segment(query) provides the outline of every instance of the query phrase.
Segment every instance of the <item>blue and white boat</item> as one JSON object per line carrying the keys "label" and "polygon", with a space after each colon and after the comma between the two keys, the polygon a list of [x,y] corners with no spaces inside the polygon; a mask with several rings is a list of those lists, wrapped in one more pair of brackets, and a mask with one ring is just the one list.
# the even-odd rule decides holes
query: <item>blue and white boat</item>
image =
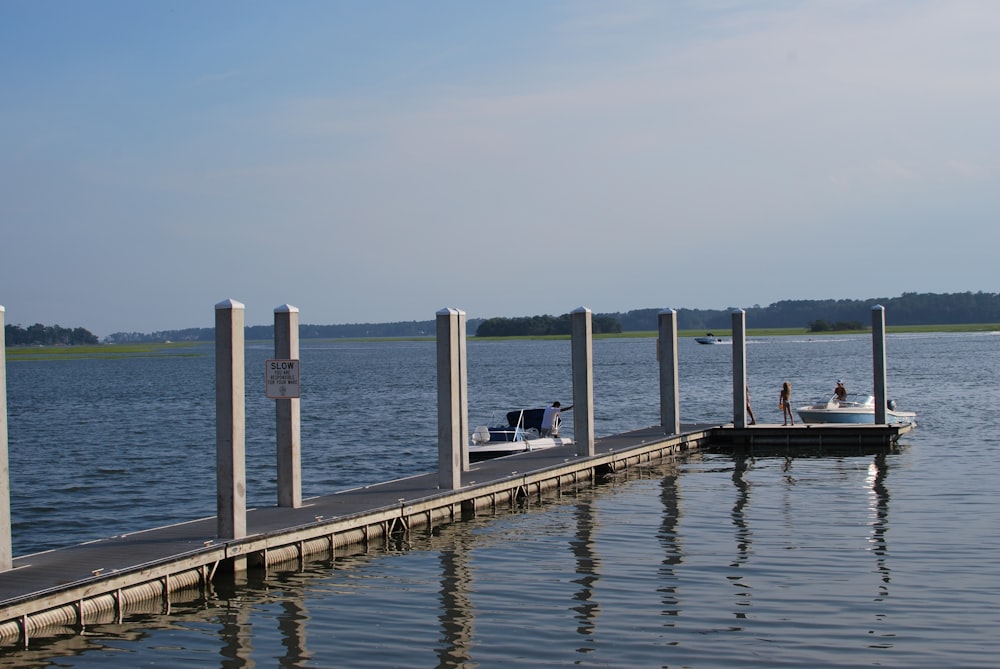
{"label": "blue and white boat", "polygon": [[[802,422],[807,423],[874,424],[875,404],[875,396],[868,394],[848,394],[844,400],[838,400],[836,396],[813,404],[799,407],[796,410]],[[890,400],[887,404],[886,419],[887,424],[916,424],[916,413],[909,411],[898,411],[894,400]]]}
{"label": "blue and white boat", "polygon": [[541,436],[541,425],[545,408],[537,409],[519,409],[506,412],[501,420],[497,421],[495,415],[490,424],[477,427],[472,435],[469,450],[469,462],[474,462],[526,452],[572,444],[572,439],[558,436],[559,417],[553,427],[554,436]]}

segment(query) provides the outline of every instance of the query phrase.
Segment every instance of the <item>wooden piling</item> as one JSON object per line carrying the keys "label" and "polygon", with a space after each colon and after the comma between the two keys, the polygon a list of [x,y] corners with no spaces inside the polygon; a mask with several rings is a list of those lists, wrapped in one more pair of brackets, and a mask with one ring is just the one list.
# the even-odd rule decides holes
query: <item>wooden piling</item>
{"label": "wooden piling", "polygon": [[[301,451],[300,420],[300,399],[296,397],[275,398],[277,474],[277,498],[278,506],[296,508],[300,507],[302,502]],[[299,309],[287,303],[274,309],[274,359],[299,361]]]}
{"label": "wooden piling", "polygon": [[438,311],[436,315],[438,444],[438,468],[439,488],[453,490],[461,488],[461,477],[463,459],[462,450],[468,446],[464,443],[468,436],[463,431],[463,425],[467,425],[467,418],[463,421],[461,414],[464,406],[467,412],[466,391],[462,387],[465,377],[464,345],[465,333],[461,328],[464,312],[451,308]]}
{"label": "wooden piling", "polygon": [[217,536],[222,539],[238,539],[246,536],[245,418],[245,385],[244,338],[245,306],[230,298],[215,305],[216,406],[217,506]]}
{"label": "wooden piling", "polygon": [[585,307],[580,307],[571,312],[572,364],[574,420],[574,440],[576,444],[576,454],[580,456],[589,456],[595,453],[593,377],[592,315],[591,310]]}
{"label": "wooden piling", "polygon": [[668,434],[678,434],[680,430],[679,377],[677,346],[677,312],[672,309],[667,309],[660,312],[658,316],[658,354],[660,397],[660,413],[661,425],[666,429]]}
{"label": "wooden piling", "polygon": [[745,311],[741,309],[733,309],[731,313],[732,327],[732,359],[733,381],[733,407],[734,425],[738,427],[747,427],[747,381],[746,358],[746,334]]}
{"label": "wooden piling", "polygon": [[885,308],[879,304],[872,308],[872,331],[874,400],[875,404],[874,417],[874,424],[885,424],[887,420],[887,376],[886,355]]}
{"label": "wooden piling", "polygon": [[0,304],[0,571],[5,571],[12,568],[12,548],[9,467],[8,432],[7,421],[5,320],[5,308]]}

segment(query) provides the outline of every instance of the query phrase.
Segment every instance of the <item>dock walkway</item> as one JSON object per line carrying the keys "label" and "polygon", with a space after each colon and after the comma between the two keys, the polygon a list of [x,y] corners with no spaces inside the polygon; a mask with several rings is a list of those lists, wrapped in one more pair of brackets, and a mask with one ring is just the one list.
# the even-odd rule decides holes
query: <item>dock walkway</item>
{"label": "dock walkway", "polygon": [[15,558],[13,569],[0,573],[0,642],[23,641],[52,626],[82,626],[112,610],[119,619],[137,602],[160,598],[169,602],[170,593],[189,588],[207,588],[218,567],[243,559],[252,567],[261,567],[355,544],[388,537],[397,532],[451,522],[484,508],[496,507],[596,478],[601,474],[702,447],[712,441],[731,446],[777,445],[786,449],[797,443],[812,448],[826,437],[828,443],[889,444],[909,428],[897,426],[802,426],[795,428],[764,426],[735,429],[730,425],[684,424],[680,434],[669,435],[659,425],[595,440],[594,456],[576,456],[574,444],[475,463],[462,476],[460,489],[440,490],[436,471],[304,500],[300,508],[278,507],[256,508],[247,510],[247,536],[237,539],[218,539],[215,516],[169,526],[113,536],[83,544]]}

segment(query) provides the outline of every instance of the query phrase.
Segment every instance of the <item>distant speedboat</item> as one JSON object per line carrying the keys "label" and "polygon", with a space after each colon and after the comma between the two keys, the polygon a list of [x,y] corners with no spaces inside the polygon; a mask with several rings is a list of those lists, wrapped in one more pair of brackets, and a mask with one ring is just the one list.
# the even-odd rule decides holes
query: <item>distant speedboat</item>
{"label": "distant speedboat", "polygon": [[[472,435],[469,451],[470,462],[476,462],[488,459],[571,444],[573,440],[569,438],[554,436],[541,437],[541,425],[545,408],[536,409],[519,409],[506,412],[505,416],[506,422],[500,422],[491,418],[491,424],[477,427]],[[553,431],[558,434],[559,418],[555,417],[557,422],[553,426]]]}
{"label": "distant speedboat", "polygon": [[[804,423],[874,424],[875,400],[874,395],[862,394],[848,394],[846,400],[838,400],[835,396],[828,400],[796,408],[797,412]],[[887,402],[886,419],[887,424],[916,424],[916,412],[895,410],[896,404],[894,400]]]}
{"label": "distant speedboat", "polygon": [[696,337],[695,340],[697,343],[706,345],[725,344],[732,343],[721,338],[715,336],[709,332],[703,337]]}

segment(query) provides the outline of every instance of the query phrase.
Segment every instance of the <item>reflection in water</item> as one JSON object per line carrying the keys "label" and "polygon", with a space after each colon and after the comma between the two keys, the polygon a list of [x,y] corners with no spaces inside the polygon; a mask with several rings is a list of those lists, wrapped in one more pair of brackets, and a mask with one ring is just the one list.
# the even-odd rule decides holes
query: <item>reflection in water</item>
{"label": "reflection in water", "polygon": [[888,530],[888,511],[889,493],[885,483],[888,472],[888,465],[884,454],[878,454],[869,468],[868,482],[871,486],[871,505],[873,513],[870,542],[873,552],[877,557],[876,565],[882,581],[876,601],[880,601],[888,595],[888,585],[890,581],[890,571],[886,560],[888,553],[886,537]]}
{"label": "reflection in water", "polygon": [[572,598],[577,602],[572,608],[578,621],[577,633],[586,638],[586,645],[577,651],[584,653],[594,650],[594,635],[596,628],[596,619],[601,607],[594,599],[594,589],[599,578],[600,560],[594,550],[594,536],[595,526],[593,506],[594,501],[591,497],[574,505],[574,515],[576,522],[575,537],[570,543],[576,566],[575,572],[578,577],[573,582],[581,586]]}
{"label": "reflection in water", "polygon": [[[660,590],[663,614],[674,618],[679,615],[679,601],[676,585],[678,581],[677,567],[682,563],[681,549],[678,544],[679,509],[677,480],[678,474],[675,465],[662,477],[660,485],[660,498],[663,509],[663,514],[658,538],[662,547],[664,556],[659,572],[662,585]],[[673,627],[674,623],[668,619],[664,626]]]}
{"label": "reflection in water", "polygon": [[296,588],[282,592],[281,607],[281,612],[278,617],[278,628],[281,634],[281,642],[285,649],[285,655],[280,658],[278,666],[284,669],[290,669],[306,666],[309,655],[306,649],[306,630],[309,617],[302,600],[302,589]]}
{"label": "reflection in water", "polygon": [[786,456],[782,467],[782,471],[785,475],[785,480],[788,484],[793,485],[797,483],[797,480],[791,475],[791,471],[793,460],[792,456]]}
{"label": "reflection in water", "polygon": [[229,669],[236,669],[242,667],[254,667],[252,639],[253,631],[250,619],[252,611],[251,607],[241,606],[239,598],[230,598],[226,600],[229,606],[220,613],[218,634],[220,641],[220,654],[223,659],[223,666]]}
{"label": "reflection in water", "polygon": [[440,593],[441,607],[439,618],[444,643],[437,647],[438,667],[456,667],[467,666],[472,659],[471,645],[474,628],[474,609],[470,599],[471,575],[469,560],[469,544],[472,538],[465,532],[453,532],[453,540],[450,545],[440,549],[440,560],[442,572]]}
{"label": "reflection in water", "polygon": [[[889,493],[885,483],[888,473],[887,461],[884,454],[878,454],[869,466],[866,482],[870,485],[871,532],[869,540],[872,552],[876,555],[876,569],[882,578],[873,601],[879,603],[885,602],[889,597],[890,570],[887,563],[888,549],[887,542]],[[895,644],[887,640],[869,645],[874,648],[892,648]],[[880,623],[884,622],[887,614],[883,611],[877,611],[874,618]],[[884,637],[896,637],[892,632],[880,635]]]}
{"label": "reflection in water", "polygon": [[[743,566],[748,562],[752,538],[752,533],[747,524],[744,509],[749,503],[751,485],[746,481],[744,474],[753,466],[753,459],[741,456],[737,456],[734,461],[733,482],[738,492],[737,498],[731,513],[732,521],[735,527],[735,536],[737,548],[736,558],[730,566],[737,569]],[[750,607],[752,591],[749,584],[744,582],[743,577],[739,575],[733,575],[729,577],[734,587],[740,588],[736,605],[740,607]],[[746,613],[738,611],[734,615],[739,619],[746,619]]]}

